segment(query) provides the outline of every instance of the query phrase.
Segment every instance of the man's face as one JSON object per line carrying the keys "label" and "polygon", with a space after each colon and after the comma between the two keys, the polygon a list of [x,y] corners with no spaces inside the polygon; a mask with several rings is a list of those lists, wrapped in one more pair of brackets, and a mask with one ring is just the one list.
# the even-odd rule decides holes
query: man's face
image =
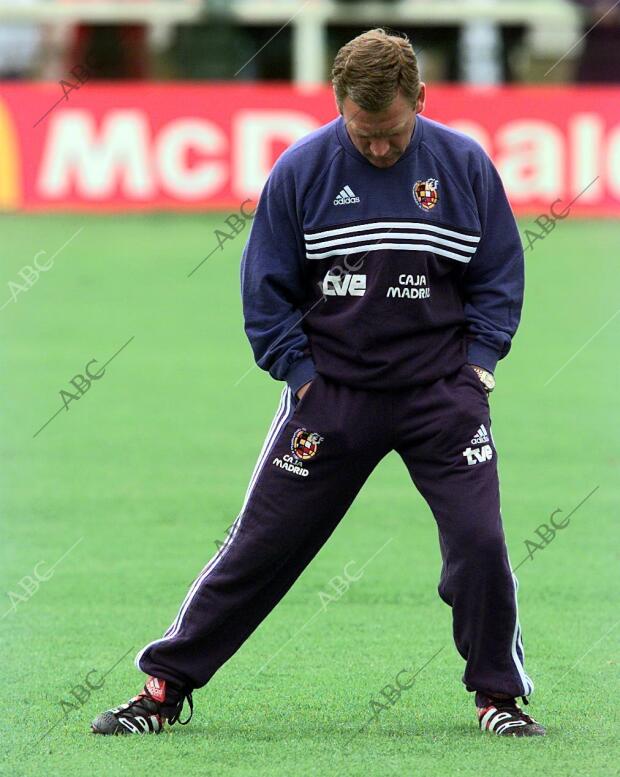
{"label": "man's face", "polygon": [[415,107],[399,93],[385,111],[369,112],[362,109],[349,97],[345,98],[342,107],[342,113],[350,139],[357,149],[370,163],[379,168],[386,168],[395,164],[408,146],[415,126],[416,114],[423,110],[425,99],[425,85],[421,84],[420,94]]}

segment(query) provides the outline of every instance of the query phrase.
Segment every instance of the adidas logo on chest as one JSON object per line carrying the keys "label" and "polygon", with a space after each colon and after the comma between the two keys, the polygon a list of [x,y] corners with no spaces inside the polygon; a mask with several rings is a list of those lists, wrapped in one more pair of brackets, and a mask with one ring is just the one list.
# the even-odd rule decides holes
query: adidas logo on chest
{"label": "adidas logo on chest", "polygon": [[337,206],[340,205],[344,205],[355,204],[360,202],[360,198],[354,194],[354,193],[347,184],[338,194],[333,201],[333,205]]}

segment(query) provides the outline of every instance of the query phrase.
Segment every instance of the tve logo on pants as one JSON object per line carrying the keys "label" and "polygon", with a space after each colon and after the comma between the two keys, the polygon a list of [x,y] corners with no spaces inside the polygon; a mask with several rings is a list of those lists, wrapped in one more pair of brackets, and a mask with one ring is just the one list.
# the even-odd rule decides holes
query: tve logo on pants
{"label": "tve logo on pants", "polygon": [[474,448],[468,447],[463,451],[462,455],[466,457],[468,465],[474,465],[486,461],[490,461],[494,455],[490,445],[485,445],[480,448]]}

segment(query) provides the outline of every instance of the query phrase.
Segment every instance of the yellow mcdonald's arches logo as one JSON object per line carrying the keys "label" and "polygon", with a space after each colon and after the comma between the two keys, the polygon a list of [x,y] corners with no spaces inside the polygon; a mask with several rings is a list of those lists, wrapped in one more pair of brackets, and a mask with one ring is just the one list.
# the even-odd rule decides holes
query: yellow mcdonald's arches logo
{"label": "yellow mcdonald's arches logo", "polygon": [[0,99],[0,210],[17,209],[21,204],[22,195],[21,186],[19,147],[15,125],[10,111],[4,102]]}

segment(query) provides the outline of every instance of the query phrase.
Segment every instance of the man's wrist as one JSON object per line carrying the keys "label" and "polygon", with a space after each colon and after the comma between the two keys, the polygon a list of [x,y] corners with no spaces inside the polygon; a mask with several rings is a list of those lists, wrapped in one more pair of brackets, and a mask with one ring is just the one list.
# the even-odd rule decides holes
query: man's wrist
{"label": "man's wrist", "polygon": [[309,381],[301,386],[296,393],[296,399],[301,400],[306,392],[309,388],[312,382],[313,381]]}
{"label": "man's wrist", "polygon": [[296,396],[299,389],[314,378],[316,374],[316,368],[311,357],[305,357],[293,363],[288,372],[285,379],[294,395]]}
{"label": "man's wrist", "polygon": [[500,355],[498,351],[476,339],[468,341],[466,361],[471,365],[475,365],[486,370],[492,374],[494,374]]}
{"label": "man's wrist", "polygon": [[495,389],[496,383],[493,373],[492,373],[484,368],[474,364],[470,364],[471,368],[475,371],[477,375],[484,387],[487,392],[490,393]]}

